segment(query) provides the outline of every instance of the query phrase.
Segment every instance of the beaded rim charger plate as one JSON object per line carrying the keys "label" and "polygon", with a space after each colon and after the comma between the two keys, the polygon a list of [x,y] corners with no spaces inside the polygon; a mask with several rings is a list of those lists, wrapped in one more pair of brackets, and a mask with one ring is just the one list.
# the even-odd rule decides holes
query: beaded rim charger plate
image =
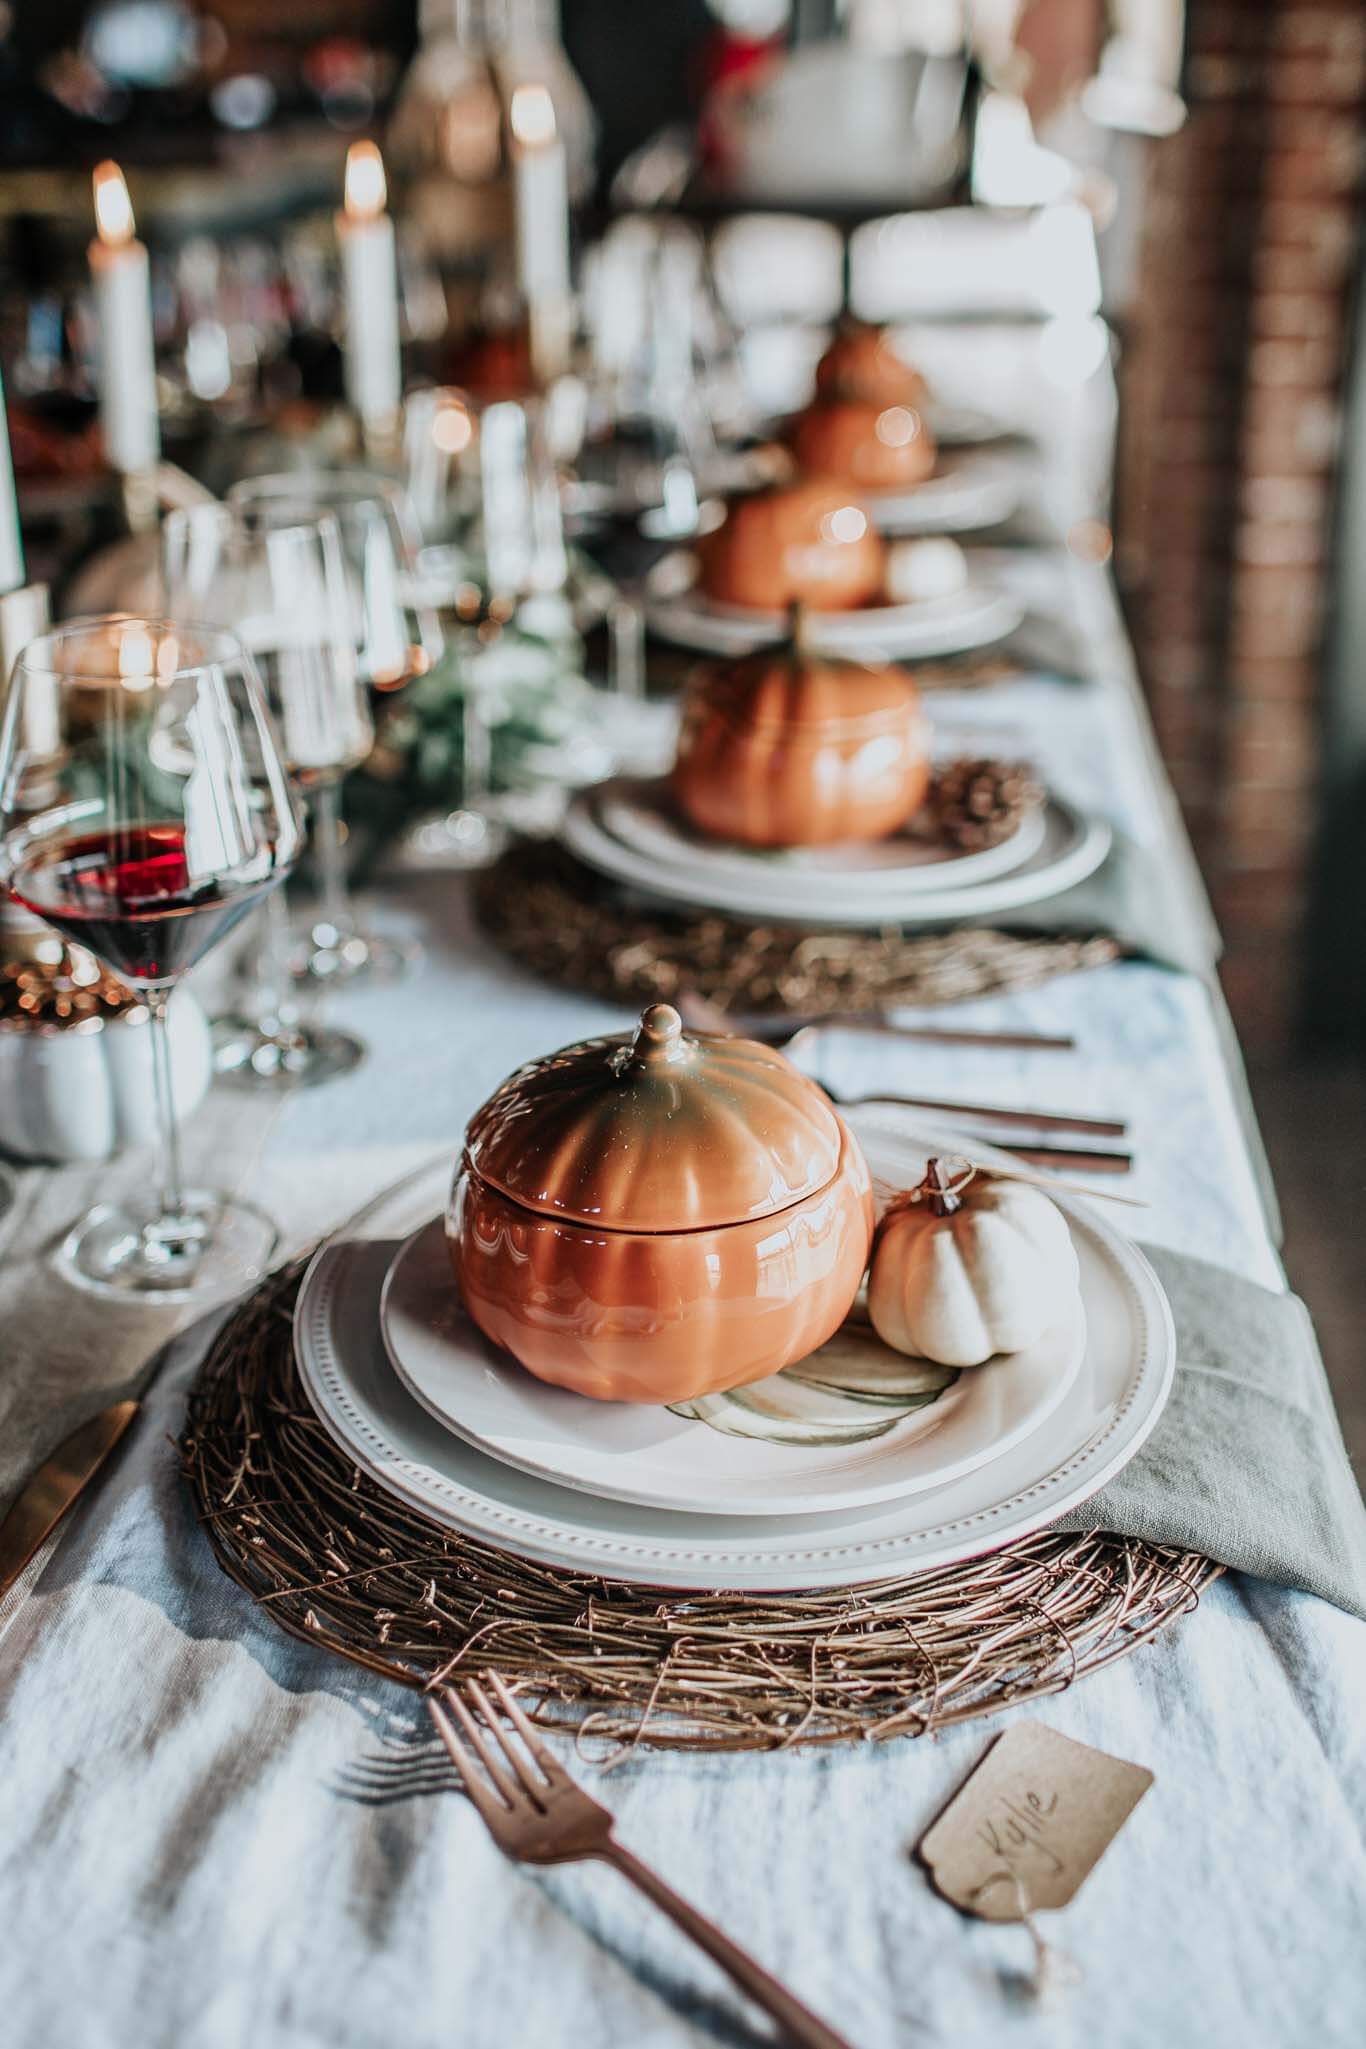
{"label": "beaded rim charger plate", "polygon": [[[1086,1344],[1086,1316],[1080,1301],[1029,1349],[963,1373],[903,1357],[880,1342],[860,1304],[831,1341],[797,1365],[754,1384],[671,1407],[593,1401],[538,1380],[485,1340],[468,1317],[454,1285],[440,1216],[410,1236],[395,1255],[383,1282],[379,1317],[389,1360],[406,1389],[446,1428],[504,1464],[594,1496],[688,1512],[797,1517],[925,1491],[988,1462],[1040,1425],[1069,1395],[1081,1370]],[[1089,1272],[1095,1254],[1083,1237],[1077,1249]]]}
{"label": "beaded rim charger plate", "polygon": [[[1176,1352],[1170,1309],[1147,1260],[1084,1205],[1064,1197],[1068,1213],[1111,1279],[1113,1314],[1089,1331],[1086,1357],[1071,1396],[1039,1429],[987,1466],[922,1495],[797,1519],[662,1511],[586,1495],[501,1464],[444,1429],[397,1380],[385,1349],[379,1318],[380,1289],[397,1245],[444,1198],[444,1174],[419,1176],[367,1215],[367,1237],[347,1236],[326,1245],[312,1263],[295,1312],[296,1354],[301,1380],[325,1428],[357,1465],[397,1499],[445,1527],[545,1565],[648,1585],[750,1591],[857,1585],[974,1556],[1039,1529],[1094,1493],[1135,1454],[1153,1427],[1170,1390]],[[851,1119],[884,1178],[910,1186],[926,1144],[987,1158],[987,1149],[925,1124],[863,1110]]]}

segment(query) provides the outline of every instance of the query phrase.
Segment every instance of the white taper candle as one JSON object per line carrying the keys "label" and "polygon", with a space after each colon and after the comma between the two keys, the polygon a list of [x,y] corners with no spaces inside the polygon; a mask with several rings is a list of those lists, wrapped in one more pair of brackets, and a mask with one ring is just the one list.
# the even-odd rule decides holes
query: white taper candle
{"label": "white taper candle", "polygon": [[105,161],[93,172],[97,236],[88,249],[100,339],[99,385],[101,425],[108,462],[122,473],[136,475],[154,470],[160,456],[160,438],[157,405],[154,336],[148,251],[136,237],[134,216],[123,175],[116,164]]}
{"label": "white taper candle", "polygon": [[382,157],[372,141],[352,144],[347,156],[344,210],[337,218],[337,233],[342,262],[346,319],[344,350],[346,390],[351,404],[363,422],[373,424],[391,419],[398,411],[402,391],[396,242],[393,221],[385,210],[387,191]]}
{"label": "white taper candle", "polygon": [[[24,585],[25,569],[3,388],[0,382],[0,594]],[[4,679],[0,677],[0,693],[3,689]]]}
{"label": "white taper candle", "polygon": [[513,90],[509,115],[514,173],[519,283],[529,311],[533,355],[539,377],[548,382],[567,367],[572,329],[569,192],[566,151],[557,131],[553,100],[544,84],[526,83]]}

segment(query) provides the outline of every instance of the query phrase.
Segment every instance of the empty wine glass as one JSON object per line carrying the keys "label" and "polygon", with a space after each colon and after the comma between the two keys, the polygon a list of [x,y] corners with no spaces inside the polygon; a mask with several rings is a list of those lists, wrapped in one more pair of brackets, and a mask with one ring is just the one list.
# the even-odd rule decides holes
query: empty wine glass
{"label": "empty wine glass", "polygon": [[[299,794],[316,809],[346,771],[365,758],[373,741],[373,724],[351,641],[349,591],[337,522],[328,514],[287,527],[259,517],[254,507],[214,504],[195,506],[169,515],[163,527],[162,568],[166,607],[171,613],[233,623],[254,658],[280,731],[287,770]],[[365,1052],[360,1040],[301,1015],[291,973],[291,933],[283,894],[269,901],[264,944],[253,960],[254,992],[215,1023],[215,1056],[219,1071],[258,1086],[323,1082],[354,1067]],[[328,862],[340,858],[326,833],[319,854],[328,888]]]}
{"label": "empty wine glass", "polygon": [[[337,521],[348,589],[351,634],[360,677],[381,699],[428,670],[442,650],[442,635],[435,611],[424,602],[417,572],[418,534],[404,494],[394,483],[365,471],[283,473],[244,480],[229,492],[229,505],[262,527],[295,525],[325,514]],[[318,787],[313,799],[314,849],[320,880],[319,905],[298,971],[324,982],[350,981],[362,977],[390,979],[406,972],[420,954],[418,947],[365,931],[357,921],[347,883],[339,780]]]}
{"label": "empty wine glass", "polygon": [[58,1260],[72,1279],[104,1292],[182,1299],[230,1291],[261,1273],[278,1238],[271,1220],[245,1201],[183,1184],[165,1010],[174,985],[284,878],[298,854],[302,826],[254,665],[235,635],[212,628],[122,614],[73,622],[30,643],[15,663],[0,741],[0,879],[18,902],[90,952],[145,997],[162,1154],[154,1194],[99,1205],[67,1233]]}

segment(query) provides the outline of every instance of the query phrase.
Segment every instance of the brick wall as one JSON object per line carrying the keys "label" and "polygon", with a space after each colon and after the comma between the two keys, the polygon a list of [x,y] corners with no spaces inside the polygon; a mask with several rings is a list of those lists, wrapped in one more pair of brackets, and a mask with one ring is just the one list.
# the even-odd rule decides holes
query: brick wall
{"label": "brick wall", "polygon": [[1352,0],[1191,0],[1186,128],[1154,149],[1136,315],[1126,338],[1118,513],[1119,565],[1154,717],[1225,934],[1224,985],[1246,1043],[1257,1052],[1281,1051],[1293,1036],[1303,976],[1302,945],[1317,812],[1319,652],[1327,587],[1342,381],[1357,265],[1366,141],[1366,4]]}

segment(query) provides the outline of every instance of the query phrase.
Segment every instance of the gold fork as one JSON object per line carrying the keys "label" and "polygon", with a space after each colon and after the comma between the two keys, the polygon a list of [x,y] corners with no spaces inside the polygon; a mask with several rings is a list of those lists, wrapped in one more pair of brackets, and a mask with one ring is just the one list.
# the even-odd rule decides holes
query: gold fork
{"label": "gold fork", "polygon": [[[852,2049],[847,2040],[824,2023],[723,1932],[674,1891],[615,1837],[613,1816],[574,1781],[555,1758],[499,1676],[491,1670],[484,1675],[516,1732],[515,1738],[504,1725],[483,1687],[473,1679],[466,1681],[467,1700],[456,1687],[444,1688],[442,1697],[461,1726],[463,1741],[438,1698],[428,1697],[429,1713],[471,1800],[499,1848],[514,1860],[541,1865],[594,1859],[611,1864],[651,1899],[753,1999],[801,2049]],[[477,1711],[489,1733],[485,1736],[472,1709]]]}

